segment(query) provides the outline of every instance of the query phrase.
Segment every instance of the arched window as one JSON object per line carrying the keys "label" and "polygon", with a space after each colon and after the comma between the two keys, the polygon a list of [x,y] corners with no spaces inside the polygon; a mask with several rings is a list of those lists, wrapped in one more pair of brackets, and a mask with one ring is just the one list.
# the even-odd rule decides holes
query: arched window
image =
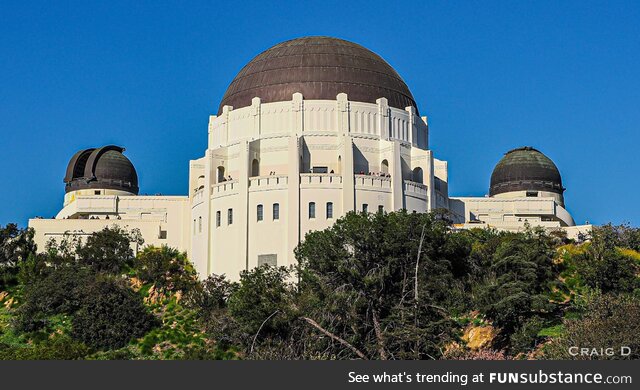
{"label": "arched window", "polygon": [[385,158],[381,163],[381,172],[385,174],[388,174],[389,172],[389,164],[387,160]]}
{"label": "arched window", "polygon": [[416,167],[413,171],[413,181],[419,183],[423,183],[423,172],[422,168],[418,167]]}
{"label": "arched window", "polygon": [[328,219],[332,219],[333,217],[333,203],[331,202],[327,202],[326,205],[326,218]]}
{"label": "arched window", "polygon": [[273,216],[273,220],[279,220],[279,203],[274,203],[273,206],[273,211],[272,209]]}
{"label": "arched window", "polygon": [[342,163],[341,156],[338,156],[338,161],[337,172],[335,173],[341,174],[342,172]]}
{"label": "arched window", "polygon": [[253,159],[252,164],[252,171],[251,176],[260,176],[260,172],[259,161],[258,159]]}
{"label": "arched window", "polygon": [[225,181],[225,168],[222,166],[218,166],[217,169],[217,183],[221,183],[221,182]]}
{"label": "arched window", "polygon": [[257,205],[257,221],[263,221],[263,206],[264,205],[261,204]]}
{"label": "arched window", "polygon": [[198,217],[198,232],[201,233],[202,231],[202,217]]}
{"label": "arched window", "polygon": [[309,208],[308,213],[309,219],[315,219],[316,213],[316,211],[315,206],[316,206],[315,202],[310,202],[309,204]]}

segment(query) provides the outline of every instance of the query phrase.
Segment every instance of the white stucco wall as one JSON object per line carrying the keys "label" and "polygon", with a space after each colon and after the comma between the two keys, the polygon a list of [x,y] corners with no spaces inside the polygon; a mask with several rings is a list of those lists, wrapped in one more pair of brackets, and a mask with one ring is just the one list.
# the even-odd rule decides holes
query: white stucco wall
{"label": "white stucco wall", "polygon": [[[278,266],[295,264],[294,249],[307,232],[327,228],[348,211],[355,210],[362,211],[365,204],[369,212],[376,212],[381,205],[385,212],[405,208],[421,212],[432,209],[433,176],[437,169],[446,178],[446,164],[439,162],[436,170],[432,153],[428,148],[428,129],[425,118],[419,118],[412,107],[402,110],[390,107],[384,97],[375,104],[349,101],[345,94],[339,94],[334,101],[306,100],[299,94],[293,94],[291,101],[262,104],[256,97],[251,106],[238,109],[224,106],[220,117],[212,116],[209,125],[209,146],[203,158],[191,162],[190,183],[196,183],[203,170],[210,173],[204,177],[204,189],[191,189],[191,222],[209,214],[208,234],[192,233],[193,260],[202,274],[217,273],[236,279],[241,271],[256,266],[261,255],[275,255]],[[273,203],[279,203],[281,219],[274,221],[272,215]],[[264,220],[257,221],[257,207],[263,204]],[[309,205],[315,202],[315,218],[309,218]],[[327,218],[327,203],[333,204],[333,218]],[[233,224],[227,224],[228,209],[233,209]],[[224,182],[218,179],[218,166],[224,169]],[[216,226],[216,214],[221,211],[222,226]],[[447,197],[446,188],[439,193],[442,198]]]}

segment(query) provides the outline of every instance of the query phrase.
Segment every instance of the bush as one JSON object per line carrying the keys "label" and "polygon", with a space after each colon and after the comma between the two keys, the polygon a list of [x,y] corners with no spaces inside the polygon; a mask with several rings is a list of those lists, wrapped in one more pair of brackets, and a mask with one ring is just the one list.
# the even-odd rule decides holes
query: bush
{"label": "bush", "polygon": [[[544,349],[544,357],[551,359],[640,359],[640,298],[631,296],[606,294],[604,295],[594,294],[587,300],[582,318],[564,320],[564,333]],[[572,356],[569,352],[570,347],[586,348],[599,350],[609,348],[613,348],[615,356]],[[627,357],[620,355],[621,347],[630,347],[631,355]]]}
{"label": "bush", "polygon": [[15,325],[19,331],[30,332],[39,330],[47,326],[49,322],[48,317],[58,314],[71,314],[82,306],[86,285],[94,278],[93,274],[85,268],[77,265],[69,265],[49,270],[43,279],[37,280],[31,284],[24,287],[24,303],[17,309]]}
{"label": "bush", "polygon": [[593,250],[590,250],[582,254],[577,255],[574,259],[575,264],[576,274],[582,285],[608,293],[610,292],[619,293],[631,292],[640,286],[636,275],[638,271],[638,266],[633,258],[628,257],[619,251],[615,250],[608,250],[603,253],[598,253]]}
{"label": "bush", "polygon": [[512,355],[516,355],[520,353],[526,353],[531,351],[531,349],[535,347],[539,336],[538,335],[546,323],[539,317],[536,316],[529,319],[520,326],[510,337],[510,346],[509,351]]}
{"label": "bush", "polygon": [[88,347],[82,343],[72,339],[67,335],[56,335],[47,339],[32,346],[12,346],[5,344],[0,344],[0,360],[73,360],[82,359],[91,351]]}
{"label": "bush", "polygon": [[142,336],[156,324],[155,318],[150,314],[144,305],[141,297],[120,283],[108,278],[102,277],[86,287],[84,294],[84,298],[80,307],[73,317],[73,336],[77,339],[96,349],[116,349],[124,346],[131,340]]}

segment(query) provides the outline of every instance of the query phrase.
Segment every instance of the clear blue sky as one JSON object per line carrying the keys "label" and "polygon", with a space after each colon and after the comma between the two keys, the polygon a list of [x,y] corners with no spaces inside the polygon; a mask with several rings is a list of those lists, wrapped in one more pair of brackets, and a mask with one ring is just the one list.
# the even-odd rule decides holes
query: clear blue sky
{"label": "clear blue sky", "polygon": [[142,193],[187,194],[188,160],[202,156],[206,147],[208,115],[214,114],[228,84],[245,63],[261,51],[281,41],[307,35],[330,35],[358,42],[383,56],[405,78],[423,114],[429,115],[432,148],[438,158],[449,161],[451,195],[485,195],[491,171],[504,152],[517,146],[534,145],[553,159],[563,175],[567,207],[578,222],[640,224],[640,159],[637,154],[640,143],[640,1],[503,1],[432,1],[400,2],[384,1],[254,2],[80,1],[32,2],[3,0],[0,4],[0,149],[3,163],[0,173],[0,225],[13,221],[25,226],[29,217],[54,215],[62,205],[64,189],[62,180],[68,159],[79,149],[107,144],[123,145],[139,173]]}

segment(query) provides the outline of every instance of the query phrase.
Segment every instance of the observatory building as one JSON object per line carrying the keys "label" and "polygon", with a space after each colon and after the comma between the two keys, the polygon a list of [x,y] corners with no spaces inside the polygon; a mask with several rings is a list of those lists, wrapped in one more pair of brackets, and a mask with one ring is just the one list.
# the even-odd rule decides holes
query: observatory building
{"label": "observatory building", "polygon": [[82,150],[72,157],[66,172],[64,207],[54,219],[31,219],[30,224],[36,231],[36,242],[42,250],[47,240],[67,234],[85,235],[114,224],[140,231],[147,244],[172,246],[187,252],[202,277],[215,273],[237,279],[241,271],[265,264],[284,266],[295,264],[294,249],[309,231],[325,229],[349,211],[382,212],[404,209],[415,213],[447,208],[458,228],[487,227],[509,230],[521,230],[528,224],[553,229],[572,229],[575,223],[564,207],[562,180],[555,164],[538,150],[528,147],[511,150],[498,164],[492,175],[488,198],[449,197],[447,163],[436,158],[429,145],[429,128],[426,117],[421,117],[413,95],[398,73],[377,54],[355,43],[328,37],[305,37],[281,43],[261,53],[247,64],[231,82],[208,126],[208,144],[203,156],[189,162],[188,196],[140,196],[136,171],[119,146]]}

